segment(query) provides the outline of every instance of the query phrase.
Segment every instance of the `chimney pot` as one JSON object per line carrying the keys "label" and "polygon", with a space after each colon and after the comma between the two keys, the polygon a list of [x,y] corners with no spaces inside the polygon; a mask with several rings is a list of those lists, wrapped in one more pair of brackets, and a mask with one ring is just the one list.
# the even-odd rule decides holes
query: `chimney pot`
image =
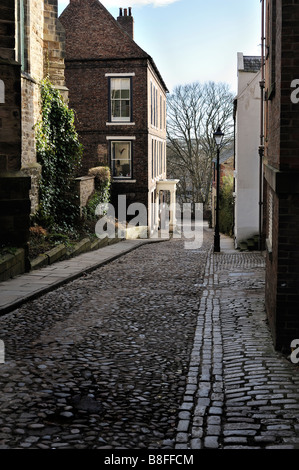
{"label": "chimney pot", "polygon": [[131,13],[131,7],[129,7],[129,16],[128,14],[128,10],[126,7],[125,9],[121,8],[120,9],[119,15],[117,19],[118,22],[127,34],[133,39],[134,39],[134,21],[133,17]]}

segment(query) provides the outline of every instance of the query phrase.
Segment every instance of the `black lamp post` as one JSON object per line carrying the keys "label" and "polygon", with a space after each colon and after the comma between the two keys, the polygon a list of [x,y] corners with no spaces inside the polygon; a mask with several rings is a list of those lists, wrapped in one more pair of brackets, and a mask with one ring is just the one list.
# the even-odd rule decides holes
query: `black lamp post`
{"label": "black lamp post", "polygon": [[220,148],[224,134],[221,131],[221,129],[219,125],[217,131],[213,134],[215,142],[216,142],[217,150],[217,175],[216,198],[216,219],[215,223],[214,246],[214,252],[220,252],[220,243],[219,220],[219,204],[220,182],[220,161],[219,163]]}

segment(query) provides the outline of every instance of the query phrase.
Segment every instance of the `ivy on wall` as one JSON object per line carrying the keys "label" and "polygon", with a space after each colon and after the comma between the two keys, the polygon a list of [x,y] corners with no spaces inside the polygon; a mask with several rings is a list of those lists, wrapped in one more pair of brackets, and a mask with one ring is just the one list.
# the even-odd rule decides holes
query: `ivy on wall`
{"label": "ivy on wall", "polygon": [[88,174],[95,177],[95,189],[94,193],[90,198],[86,207],[83,212],[86,218],[92,220],[97,220],[96,209],[99,204],[106,204],[110,202],[111,175],[109,167],[102,166],[100,167],[96,167],[89,169]]}
{"label": "ivy on wall", "polygon": [[233,185],[233,176],[227,176],[223,178],[223,182],[220,191],[220,205],[219,222],[220,232],[225,234],[229,236],[233,236],[234,216],[234,208]]}
{"label": "ivy on wall", "polygon": [[42,166],[42,172],[39,190],[40,201],[38,215],[39,220],[44,226],[53,228],[56,232],[63,232],[73,230],[78,221],[79,213],[78,195],[74,189],[74,179],[81,165],[83,149],[79,141],[77,132],[74,123],[74,113],[63,100],[59,91],[54,88],[47,77],[41,83],[41,119],[36,126],[36,138],[37,160]]}

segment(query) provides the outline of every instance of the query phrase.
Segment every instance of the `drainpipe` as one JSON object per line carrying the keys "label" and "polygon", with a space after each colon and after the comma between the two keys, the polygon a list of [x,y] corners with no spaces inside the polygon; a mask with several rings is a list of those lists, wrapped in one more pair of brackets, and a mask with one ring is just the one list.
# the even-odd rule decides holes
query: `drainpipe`
{"label": "drainpipe", "polygon": [[260,135],[259,158],[259,250],[262,251],[263,249],[262,237],[263,215],[263,168],[264,146],[264,90],[265,86],[264,65],[264,44],[265,40],[264,21],[264,0],[261,0],[262,8],[261,15],[261,75],[260,88],[261,92],[260,109]]}
{"label": "drainpipe", "polygon": [[234,195],[233,200],[233,229],[234,243],[236,239],[235,232],[235,224],[236,218],[235,214],[236,204],[235,198],[236,184],[236,178],[235,174],[236,168],[236,123],[237,103],[237,99],[234,100],[233,109],[233,110],[234,131],[233,144],[234,160],[233,165],[234,171],[233,192]]}

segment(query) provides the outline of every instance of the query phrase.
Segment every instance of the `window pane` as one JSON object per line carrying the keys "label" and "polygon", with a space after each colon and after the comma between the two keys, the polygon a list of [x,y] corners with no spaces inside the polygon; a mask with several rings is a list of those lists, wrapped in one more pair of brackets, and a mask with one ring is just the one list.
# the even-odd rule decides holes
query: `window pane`
{"label": "window pane", "polygon": [[121,90],[121,79],[112,78],[111,81],[111,90]]}
{"label": "window pane", "polygon": [[129,160],[125,161],[121,160],[115,160],[113,175],[115,177],[131,177],[130,161]]}
{"label": "window pane", "polygon": [[131,177],[131,146],[130,142],[112,142],[112,172],[114,177],[122,177],[127,178]]}
{"label": "window pane", "polygon": [[129,99],[130,97],[130,91],[129,89],[127,90],[121,90],[121,98],[124,99]]}
{"label": "window pane", "polygon": [[130,117],[130,101],[122,101],[121,110],[121,117]]}
{"label": "window pane", "polygon": [[118,100],[114,101],[112,101],[112,117],[120,117],[120,103],[122,103]]}
{"label": "window pane", "polygon": [[121,89],[124,90],[130,90],[130,79],[128,78],[124,79],[121,79]]}
{"label": "window pane", "polygon": [[119,90],[112,90],[111,93],[111,99],[120,99],[121,95],[121,91]]}

